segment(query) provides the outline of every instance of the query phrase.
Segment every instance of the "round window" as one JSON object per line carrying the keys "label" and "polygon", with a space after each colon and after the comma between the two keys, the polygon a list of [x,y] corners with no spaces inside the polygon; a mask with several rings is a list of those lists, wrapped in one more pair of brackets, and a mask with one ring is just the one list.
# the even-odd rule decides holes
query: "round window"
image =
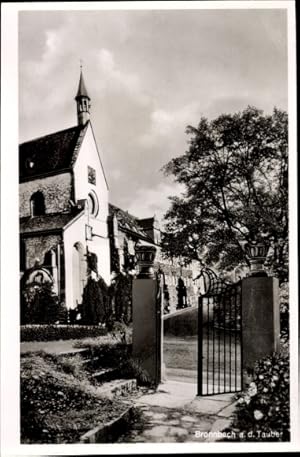
{"label": "round window", "polygon": [[94,216],[96,216],[98,213],[98,201],[96,195],[93,193],[89,193],[88,196],[88,209],[90,214]]}

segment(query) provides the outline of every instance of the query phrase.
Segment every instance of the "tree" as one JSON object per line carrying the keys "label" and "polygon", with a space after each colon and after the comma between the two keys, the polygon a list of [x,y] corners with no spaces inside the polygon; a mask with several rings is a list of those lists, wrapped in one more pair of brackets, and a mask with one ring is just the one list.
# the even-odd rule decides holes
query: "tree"
{"label": "tree", "polygon": [[281,276],[285,276],[287,272],[283,267],[288,243],[288,124],[287,113],[275,108],[272,115],[264,115],[262,111],[250,106],[243,111],[233,114],[224,114],[211,121],[202,117],[197,128],[188,125],[186,132],[190,137],[188,150],[182,155],[171,160],[163,169],[166,175],[173,175],[176,181],[185,187],[181,196],[170,197],[171,205],[165,216],[166,224],[162,244],[165,254],[172,257],[180,256],[187,261],[196,260],[207,265],[216,265],[221,269],[230,269],[242,262],[248,262],[243,247],[246,242],[262,239],[267,240],[274,246],[270,256],[273,269]]}
{"label": "tree", "polygon": [[83,291],[81,311],[82,319],[82,324],[92,325],[96,325],[100,323],[104,323],[109,317],[110,310],[109,309],[109,296],[108,287],[105,281],[98,273],[98,262],[96,254],[88,252],[87,257],[88,279]]}

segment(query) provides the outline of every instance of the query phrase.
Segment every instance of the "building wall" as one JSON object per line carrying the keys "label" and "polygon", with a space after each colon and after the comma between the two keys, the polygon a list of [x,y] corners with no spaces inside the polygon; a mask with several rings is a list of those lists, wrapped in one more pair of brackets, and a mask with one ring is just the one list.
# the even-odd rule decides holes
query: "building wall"
{"label": "building wall", "polygon": [[24,238],[25,250],[25,254],[26,260],[25,265],[26,269],[34,267],[37,258],[40,262],[42,265],[44,262],[44,257],[46,253],[57,246],[57,244],[61,242],[62,238],[60,235],[38,235]]}
{"label": "building wall", "polygon": [[[186,288],[187,298],[187,302],[189,306],[196,306],[198,302],[198,291],[197,286],[193,281],[193,279],[196,275],[192,268],[181,268],[176,260],[173,262],[163,258],[159,246],[155,246],[157,250],[154,267],[156,271],[160,268],[164,272],[165,278],[165,282],[169,295],[170,312],[174,312],[177,308],[178,304],[178,281],[181,276],[182,279]],[[112,231],[112,224],[110,229],[111,235],[111,239],[112,245],[117,244],[119,261],[121,270],[124,263],[124,246],[125,240],[129,241],[130,237],[127,233],[119,229],[113,236]],[[138,241],[138,236],[136,236],[133,241]],[[113,252],[114,248],[110,250]]]}
{"label": "building wall", "polygon": [[[91,219],[96,219],[95,224],[95,230],[97,227],[97,234],[103,236],[107,237],[108,200],[108,190],[96,145],[90,124],[87,130],[77,159],[74,166],[74,192],[76,201],[83,199],[87,199],[89,193],[91,192],[96,194],[98,199],[99,207],[98,215],[94,218],[90,215]],[[88,181],[88,166],[92,167],[95,171],[96,175],[96,184],[93,184]]]}
{"label": "building wall", "polygon": [[188,268],[181,268],[177,266],[172,264],[169,260],[163,260],[160,258],[159,262],[156,263],[155,267],[156,271],[159,267],[164,273],[165,281],[169,295],[170,312],[176,311],[178,304],[178,282],[180,277],[182,279],[186,288],[186,294],[187,302],[188,306],[196,306],[198,302],[198,291],[197,286],[193,281],[193,271]]}
{"label": "building wall", "polygon": [[68,226],[64,231],[63,238],[64,242],[65,262],[65,286],[66,306],[69,308],[76,308],[76,291],[78,291],[77,286],[75,283],[77,276],[75,271],[74,275],[74,245],[79,242],[83,247],[85,255],[87,253],[87,249],[97,255],[98,261],[98,271],[108,285],[110,282],[110,256],[109,241],[108,237],[104,238],[93,237],[92,241],[87,241],[86,238],[85,233],[87,222],[93,227],[93,232],[100,229],[95,229],[94,224],[98,223],[95,221],[89,220],[87,214],[82,214],[81,217]]}
{"label": "building wall", "polygon": [[42,178],[20,183],[19,192],[19,213],[20,217],[26,217],[31,215],[30,204],[30,198],[35,192],[40,191],[43,193],[45,201],[45,213],[48,214],[69,211],[70,207],[69,200],[72,198],[71,189],[72,178],[70,172]]}

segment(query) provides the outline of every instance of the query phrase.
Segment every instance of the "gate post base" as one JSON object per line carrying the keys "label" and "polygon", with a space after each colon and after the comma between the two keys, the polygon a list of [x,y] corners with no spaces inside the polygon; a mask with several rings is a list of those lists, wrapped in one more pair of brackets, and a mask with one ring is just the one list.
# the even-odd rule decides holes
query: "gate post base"
{"label": "gate post base", "polygon": [[157,386],[161,381],[161,346],[162,342],[161,338],[162,328],[161,316],[157,301],[157,295],[158,287],[157,280],[152,278],[140,278],[133,280],[133,298],[132,302],[133,314],[133,346],[132,351],[133,357],[139,361],[142,367],[148,374],[152,382]]}

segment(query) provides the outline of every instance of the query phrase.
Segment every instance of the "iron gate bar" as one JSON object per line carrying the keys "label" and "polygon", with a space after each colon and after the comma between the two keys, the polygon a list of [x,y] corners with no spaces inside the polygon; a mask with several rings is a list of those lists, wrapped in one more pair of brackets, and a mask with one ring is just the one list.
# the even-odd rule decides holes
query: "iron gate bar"
{"label": "iron gate bar", "polygon": [[221,316],[219,312],[218,314],[218,326],[219,340],[218,357],[218,362],[219,376],[218,393],[220,392],[221,388],[221,329]]}
{"label": "iron gate bar", "polygon": [[[232,297],[231,295],[229,302],[229,325],[230,329],[229,336],[229,375],[230,391],[231,389],[231,330],[231,315],[232,301]],[[234,303],[236,306],[235,300]]]}
{"label": "iron gate bar", "polygon": [[243,340],[242,335],[243,337],[242,330],[242,301],[241,284],[241,280],[239,283],[240,292],[239,297],[240,319],[240,323],[239,321],[240,329],[239,333],[240,335],[240,357],[241,375],[241,381],[240,390],[244,389],[243,388]]}
{"label": "iron gate bar", "polygon": [[237,311],[236,307],[237,297],[237,290],[235,290],[235,320],[234,318],[235,326],[235,389],[237,389]]}
{"label": "iron gate bar", "polygon": [[[197,363],[198,367],[198,395],[203,395],[203,346],[202,342],[203,320],[203,298],[200,296],[198,300],[199,309],[198,310],[198,359]],[[201,339],[200,336],[200,331],[201,333]]]}
{"label": "iron gate bar", "polygon": [[224,303],[223,318],[223,325],[224,347],[224,392],[226,392],[226,333],[225,329],[226,323],[225,318],[226,300],[226,294],[225,297]]}
{"label": "iron gate bar", "polygon": [[[208,288],[207,293],[199,296],[198,324],[199,329],[198,348],[198,395],[206,396],[224,393],[233,393],[242,390],[242,336],[241,313],[241,280],[237,283],[231,284],[223,282]],[[223,381],[221,378],[221,369],[223,376]]]}
{"label": "iron gate bar", "polygon": [[212,310],[213,316],[212,314],[213,326],[213,336],[212,334],[213,340],[213,394],[215,393],[214,390],[215,371],[215,362],[214,358],[215,350],[215,339],[214,337],[215,333],[214,318],[214,314],[215,306],[213,301],[212,306]]}
{"label": "iron gate bar", "polygon": [[206,389],[208,393],[209,379],[209,344],[210,340],[209,339],[209,322],[210,314],[209,312],[210,298],[208,298],[207,311],[207,389]]}

